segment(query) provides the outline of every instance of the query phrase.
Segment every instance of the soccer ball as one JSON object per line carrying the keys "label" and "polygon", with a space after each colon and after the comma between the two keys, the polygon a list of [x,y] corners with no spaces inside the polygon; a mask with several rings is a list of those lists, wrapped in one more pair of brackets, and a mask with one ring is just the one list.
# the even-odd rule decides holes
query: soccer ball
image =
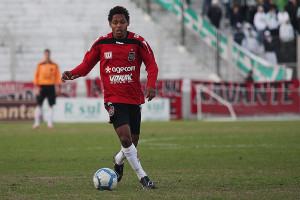
{"label": "soccer ball", "polygon": [[110,190],[114,189],[117,185],[117,176],[115,172],[111,169],[107,168],[102,168],[98,170],[96,170],[98,171],[94,174],[93,179],[94,186],[99,190]]}

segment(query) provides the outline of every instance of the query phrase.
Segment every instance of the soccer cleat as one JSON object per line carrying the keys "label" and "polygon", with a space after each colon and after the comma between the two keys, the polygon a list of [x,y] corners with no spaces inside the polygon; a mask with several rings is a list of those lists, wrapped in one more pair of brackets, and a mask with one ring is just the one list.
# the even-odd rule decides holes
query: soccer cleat
{"label": "soccer cleat", "polygon": [[120,165],[116,164],[115,160],[115,156],[119,153],[115,153],[113,157],[114,167],[114,171],[115,171],[117,175],[117,179],[118,183],[122,178],[123,174],[124,163]]}
{"label": "soccer cleat", "polygon": [[49,130],[53,129],[53,126],[48,125],[48,129],[51,129]]}
{"label": "soccer cleat", "polygon": [[33,125],[32,129],[33,128],[34,129],[38,129],[39,127],[39,125]]}
{"label": "soccer cleat", "polygon": [[146,177],[141,178],[140,182],[142,185],[143,189],[155,189],[155,185],[150,179],[148,176],[144,176]]}

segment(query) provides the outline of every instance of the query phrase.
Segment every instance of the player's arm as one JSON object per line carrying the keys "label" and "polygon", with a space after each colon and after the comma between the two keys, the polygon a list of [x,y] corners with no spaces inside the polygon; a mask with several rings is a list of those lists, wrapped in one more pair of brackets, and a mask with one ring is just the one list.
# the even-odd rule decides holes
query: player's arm
{"label": "player's arm", "polygon": [[141,48],[141,53],[142,59],[146,67],[146,70],[148,74],[147,77],[146,95],[146,98],[150,101],[155,97],[156,93],[156,86],[155,86],[157,79],[158,73],[158,69],[153,52],[151,48],[148,43],[144,40],[142,44],[143,44],[143,48]]}
{"label": "player's arm", "polygon": [[36,95],[39,95],[40,93],[39,78],[39,73],[40,69],[39,66],[40,66],[39,64],[36,68],[36,69],[33,82],[34,86],[34,90]]}
{"label": "player's arm", "polygon": [[68,80],[73,80],[80,77],[86,76],[100,60],[100,50],[96,47],[93,45],[91,49],[86,53],[82,63],[72,70],[70,71],[65,71],[62,73],[61,82],[64,83]]}
{"label": "player's arm", "polygon": [[61,80],[60,75],[59,68],[56,64],[55,80],[56,86],[55,84],[56,91],[55,89],[56,92],[56,96],[58,96],[60,92]]}

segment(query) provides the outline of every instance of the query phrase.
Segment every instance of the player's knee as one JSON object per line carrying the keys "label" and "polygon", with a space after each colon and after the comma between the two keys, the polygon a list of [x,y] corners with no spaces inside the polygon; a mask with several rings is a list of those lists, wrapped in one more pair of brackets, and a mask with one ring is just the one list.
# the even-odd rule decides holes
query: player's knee
{"label": "player's knee", "polygon": [[119,136],[120,141],[122,145],[124,148],[129,148],[127,147],[131,146],[132,142],[131,138],[125,135],[120,135],[122,136]]}
{"label": "player's knee", "polygon": [[132,134],[132,143],[137,147],[139,139],[139,135],[135,134]]}

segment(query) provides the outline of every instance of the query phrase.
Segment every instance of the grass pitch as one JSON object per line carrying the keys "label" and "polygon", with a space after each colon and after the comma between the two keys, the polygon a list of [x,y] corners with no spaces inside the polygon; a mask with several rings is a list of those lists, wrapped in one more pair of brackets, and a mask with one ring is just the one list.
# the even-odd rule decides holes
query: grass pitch
{"label": "grass pitch", "polygon": [[187,121],[173,121],[171,122],[148,122],[142,123],[142,132],[138,149],[143,168],[158,188],[154,190],[143,190],[128,162],[125,161],[124,175],[122,180],[113,191],[99,191],[94,188],[92,178],[97,169],[105,167],[113,168],[112,155],[120,149],[120,143],[111,125],[105,123],[55,124],[54,130],[48,130],[44,123],[39,130],[31,130],[32,124],[28,122],[16,123],[0,123],[0,199],[131,199],[258,199],[300,199],[300,121],[252,122],[209,122]]}

